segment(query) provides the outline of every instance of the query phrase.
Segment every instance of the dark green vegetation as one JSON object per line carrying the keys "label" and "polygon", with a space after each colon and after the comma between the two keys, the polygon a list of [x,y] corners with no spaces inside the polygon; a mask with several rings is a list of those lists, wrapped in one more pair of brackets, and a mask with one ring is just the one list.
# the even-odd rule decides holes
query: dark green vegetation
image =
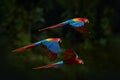
{"label": "dark green vegetation", "polygon": [[[36,0],[0,0],[0,51],[1,49],[0,56],[1,56],[0,61],[0,80],[56,80],[110,80],[116,80],[116,78],[119,78],[120,70],[120,53],[119,49],[120,43],[120,25],[119,27],[120,15],[119,9],[120,1],[118,0],[91,0]],[[17,54],[11,52],[11,50],[30,44],[42,39],[48,38],[49,37],[61,37],[63,41],[61,45],[62,49],[70,48],[74,49],[83,60],[84,58],[85,64],[83,65],[64,65],[57,69],[52,68],[48,69],[36,70],[32,70],[32,68],[40,65],[44,65],[50,63],[46,56],[45,56],[43,48],[40,46],[21,52]],[[41,32],[38,32],[38,29],[52,25],[69,19],[73,18],[76,17],[85,17],[89,18],[91,24],[87,24],[88,28],[91,32],[91,34],[84,35],[72,29],[66,27],[68,27],[68,26]]]}

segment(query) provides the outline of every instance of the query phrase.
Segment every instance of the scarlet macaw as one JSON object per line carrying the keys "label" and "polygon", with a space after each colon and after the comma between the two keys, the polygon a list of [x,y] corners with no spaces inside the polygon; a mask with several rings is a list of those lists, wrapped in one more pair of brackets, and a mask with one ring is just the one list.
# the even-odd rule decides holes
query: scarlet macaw
{"label": "scarlet macaw", "polygon": [[19,52],[27,49],[33,47],[37,46],[41,44],[44,48],[48,57],[48,59],[53,60],[55,60],[57,58],[57,54],[61,51],[59,43],[61,40],[60,38],[46,38],[48,39],[41,40],[37,42],[23,47],[13,50],[12,52]]}
{"label": "scarlet macaw", "polygon": [[55,67],[65,64],[83,64],[84,63],[82,59],[79,59],[77,54],[74,50],[70,49],[66,49],[68,50],[65,50],[63,60],[52,64],[44,65],[46,66],[40,66],[32,69],[37,69],[48,68]]}
{"label": "scarlet macaw", "polygon": [[68,20],[58,24],[51,26],[41,29],[38,30],[41,31],[46,30],[58,27],[63,26],[67,24],[68,24],[72,27],[71,28],[75,29],[75,30],[80,32],[81,33],[87,33],[88,31],[85,26],[85,23],[89,23],[89,20],[86,18],[75,18]]}

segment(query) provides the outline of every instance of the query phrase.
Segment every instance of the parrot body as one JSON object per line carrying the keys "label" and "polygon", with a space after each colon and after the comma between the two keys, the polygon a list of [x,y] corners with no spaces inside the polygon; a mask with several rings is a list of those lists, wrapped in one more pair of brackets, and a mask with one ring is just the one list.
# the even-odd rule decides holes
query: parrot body
{"label": "parrot body", "polygon": [[32,69],[37,69],[48,68],[55,67],[65,64],[81,64],[82,63],[83,65],[83,60],[79,59],[78,60],[78,56],[75,51],[71,49],[67,49],[66,51],[65,49],[63,60],[52,64],[49,64],[47,65],[34,68]]}
{"label": "parrot body", "polygon": [[48,59],[53,60],[55,60],[57,58],[57,54],[61,51],[59,43],[61,40],[60,38],[46,38],[48,39],[41,40],[37,42],[23,47],[13,50],[12,52],[19,52],[27,49],[30,48],[37,46],[41,44],[45,50],[48,57]]}
{"label": "parrot body", "polygon": [[71,28],[75,29],[75,30],[80,32],[81,33],[87,33],[88,31],[85,26],[85,23],[88,23],[90,21],[86,18],[73,18],[75,19],[71,19],[58,24],[44,28],[39,30],[40,31],[46,30],[58,27],[62,26],[67,25],[67,24],[71,26]]}

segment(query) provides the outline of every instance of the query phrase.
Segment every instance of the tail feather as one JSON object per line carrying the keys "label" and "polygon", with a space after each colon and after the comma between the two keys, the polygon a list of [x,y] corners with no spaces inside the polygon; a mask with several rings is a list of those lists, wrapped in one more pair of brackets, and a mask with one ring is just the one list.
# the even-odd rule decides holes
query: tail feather
{"label": "tail feather", "polygon": [[58,24],[51,26],[41,29],[40,29],[37,31],[41,31],[50,29],[58,27],[63,26],[62,24]]}
{"label": "tail feather", "polygon": [[47,64],[49,65],[41,66],[33,68],[31,69],[39,69],[48,68],[56,66],[56,64]]}
{"label": "tail feather", "polygon": [[26,46],[13,50],[11,51],[13,52],[19,52],[27,49],[35,46],[34,44],[31,44]]}

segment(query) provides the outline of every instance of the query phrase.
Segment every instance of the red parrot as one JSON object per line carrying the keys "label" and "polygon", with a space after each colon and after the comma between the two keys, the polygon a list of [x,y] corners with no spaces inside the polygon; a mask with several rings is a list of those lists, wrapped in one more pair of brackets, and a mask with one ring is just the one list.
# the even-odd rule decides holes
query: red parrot
{"label": "red parrot", "polygon": [[58,27],[63,26],[67,24],[69,24],[71,28],[75,29],[75,30],[80,32],[81,33],[88,33],[88,31],[85,26],[85,23],[89,23],[89,20],[86,18],[75,18],[68,20],[58,24],[51,26],[41,29],[38,30],[41,31],[46,30]]}
{"label": "red parrot", "polygon": [[60,41],[61,43],[61,39],[59,38],[46,38],[48,39],[41,40],[37,42],[23,47],[13,50],[11,51],[14,52],[19,52],[27,49],[30,48],[37,46],[41,44],[45,50],[47,55],[48,59],[53,60],[55,60],[57,57],[57,55],[61,50],[59,43]]}
{"label": "red parrot", "polygon": [[66,49],[68,50],[65,50],[63,58],[63,60],[52,64],[44,65],[46,66],[40,66],[32,69],[37,69],[48,68],[55,67],[65,64],[83,64],[85,62],[81,59],[79,59],[77,54],[74,50],[70,49]]}

